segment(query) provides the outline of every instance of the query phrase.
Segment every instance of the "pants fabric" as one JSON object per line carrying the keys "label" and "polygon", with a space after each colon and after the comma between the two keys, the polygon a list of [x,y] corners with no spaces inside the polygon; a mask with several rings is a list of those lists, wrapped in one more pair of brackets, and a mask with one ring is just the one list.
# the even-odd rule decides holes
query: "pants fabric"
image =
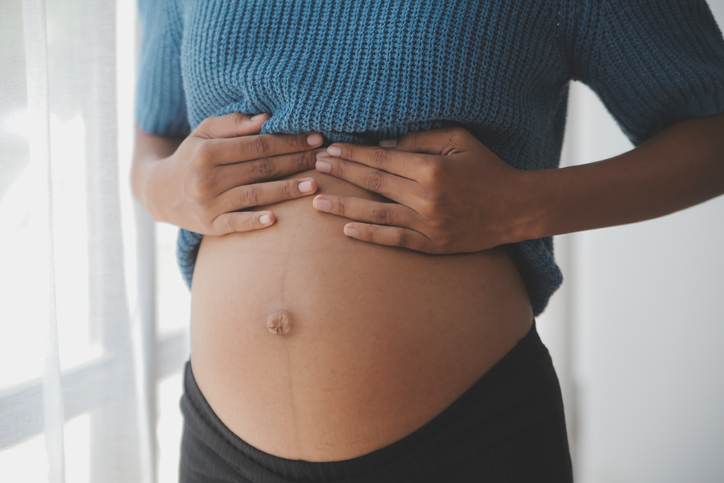
{"label": "pants fabric", "polygon": [[256,449],[231,432],[214,413],[195,382],[190,361],[186,362],[183,394],[180,404],[184,419],[180,464],[180,483],[281,483],[304,482],[367,483],[483,482],[488,483],[539,482],[564,483],[573,481],[560,386],[547,349],[540,340],[534,324],[529,333],[505,356],[460,397],[433,419],[409,435],[390,445],[363,456],[341,461],[311,462],[281,458]]}

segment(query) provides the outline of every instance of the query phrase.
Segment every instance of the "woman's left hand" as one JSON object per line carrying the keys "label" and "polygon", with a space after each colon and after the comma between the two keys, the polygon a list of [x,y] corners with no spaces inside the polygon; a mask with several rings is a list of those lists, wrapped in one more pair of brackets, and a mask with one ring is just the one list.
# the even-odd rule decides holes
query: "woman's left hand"
{"label": "woman's left hand", "polygon": [[396,203],[377,202],[365,199],[324,194],[316,196],[313,203],[316,210],[356,220],[344,226],[345,235],[376,244],[401,247],[431,254],[444,254],[474,252],[525,239],[524,228],[530,220],[523,196],[527,191],[530,172],[516,169],[507,164],[463,128],[455,127],[408,133],[397,141],[382,141],[379,147],[336,142],[317,155],[316,169],[386,197]]}

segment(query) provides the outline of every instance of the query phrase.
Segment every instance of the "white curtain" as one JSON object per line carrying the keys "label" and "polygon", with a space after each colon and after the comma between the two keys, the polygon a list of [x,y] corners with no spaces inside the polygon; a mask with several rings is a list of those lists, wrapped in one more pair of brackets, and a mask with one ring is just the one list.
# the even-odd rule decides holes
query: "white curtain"
{"label": "white curtain", "polygon": [[135,2],[108,0],[0,0],[0,482],[155,482],[154,396],[153,331],[149,315],[149,285],[142,287],[145,298],[136,296],[137,253],[134,234],[145,235],[144,243],[152,245],[147,219],[141,218],[142,230],[136,230],[128,192],[127,162],[130,158],[135,28]]}

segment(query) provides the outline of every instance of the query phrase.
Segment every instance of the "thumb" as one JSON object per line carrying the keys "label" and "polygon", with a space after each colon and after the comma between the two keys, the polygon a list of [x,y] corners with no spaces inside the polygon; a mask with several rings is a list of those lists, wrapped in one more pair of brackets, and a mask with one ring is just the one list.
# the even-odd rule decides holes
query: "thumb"
{"label": "thumb", "polygon": [[220,116],[215,116],[204,119],[200,125],[196,128],[196,134],[207,138],[229,138],[259,133],[264,122],[269,119],[270,114],[264,113],[253,116],[238,112]]}
{"label": "thumb", "polygon": [[439,155],[443,153],[451,142],[451,136],[447,129],[438,129],[436,130],[431,130],[411,131],[396,140],[383,140],[379,142],[380,146],[394,149],[402,151],[413,152],[435,155]]}

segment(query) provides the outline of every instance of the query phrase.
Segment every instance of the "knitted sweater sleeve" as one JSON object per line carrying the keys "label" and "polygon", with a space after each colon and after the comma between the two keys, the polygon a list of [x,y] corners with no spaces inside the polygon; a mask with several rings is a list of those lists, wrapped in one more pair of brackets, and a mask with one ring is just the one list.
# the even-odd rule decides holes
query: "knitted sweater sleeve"
{"label": "knitted sweater sleeve", "polygon": [[183,28],[182,20],[177,0],[139,0],[139,12],[143,33],[135,103],[136,121],[141,129],[149,134],[164,135],[185,135],[191,131],[187,116],[186,103],[182,80],[180,57]]}
{"label": "knitted sweater sleeve", "polygon": [[724,112],[724,40],[706,0],[570,0],[566,29],[567,52],[570,77],[586,84],[597,94],[632,143],[637,145],[669,125],[684,119],[709,116]]}

